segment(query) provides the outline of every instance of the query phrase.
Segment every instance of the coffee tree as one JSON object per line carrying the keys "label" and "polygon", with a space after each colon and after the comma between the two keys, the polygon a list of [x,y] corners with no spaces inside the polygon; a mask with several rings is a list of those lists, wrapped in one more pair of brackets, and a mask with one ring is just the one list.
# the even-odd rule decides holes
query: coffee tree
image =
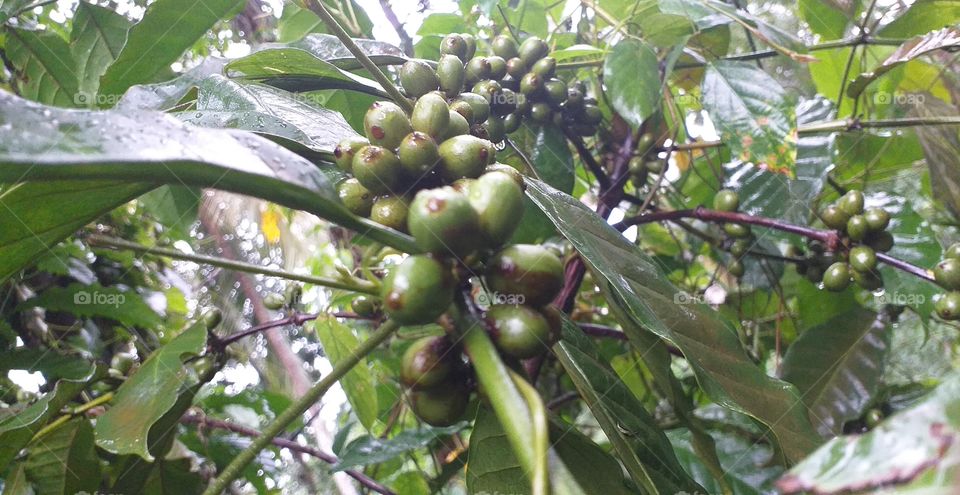
{"label": "coffee tree", "polygon": [[403,48],[374,39],[371,16],[351,0],[288,2],[278,13],[257,0],[157,0],[142,9],[131,3],[0,2],[4,90],[0,95],[0,393],[0,475],[4,493],[691,493],[951,493],[960,479],[960,377],[956,376],[960,286],[960,123],[956,52],[960,47],[960,8],[948,1],[729,3],[719,1],[459,2],[451,13],[422,2],[423,20],[414,38],[388,2],[379,3]]}

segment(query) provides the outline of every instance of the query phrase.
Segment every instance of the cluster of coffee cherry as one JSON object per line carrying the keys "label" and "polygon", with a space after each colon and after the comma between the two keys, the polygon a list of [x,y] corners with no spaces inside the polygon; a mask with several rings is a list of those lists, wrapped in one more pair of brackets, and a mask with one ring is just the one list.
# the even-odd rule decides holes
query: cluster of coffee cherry
{"label": "cluster of coffee cherry", "polygon": [[949,321],[960,320],[960,243],[953,243],[944,253],[944,257],[935,267],[933,271],[935,280],[939,285],[948,291],[940,296],[934,303],[935,312],[943,319]]}
{"label": "cluster of coffee cherry", "polygon": [[[734,258],[726,268],[728,273],[737,278],[742,277],[746,271],[743,262],[743,258],[747,253],[751,245],[755,243],[755,238],[749,225],[734,223],[723,223],[722,228],[727,237],[728,249]],[[727,212],[736,212],[739,207],[739,196],[735,191],[728,189],[722,189],[715,194],[713,206],[715,210]]]}

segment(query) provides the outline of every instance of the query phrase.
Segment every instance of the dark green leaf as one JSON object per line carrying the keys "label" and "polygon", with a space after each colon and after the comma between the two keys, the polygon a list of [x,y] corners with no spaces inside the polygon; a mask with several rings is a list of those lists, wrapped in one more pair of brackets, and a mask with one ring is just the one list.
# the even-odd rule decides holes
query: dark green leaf
{"label": "dark green leaf", "polygon": [[191,226],[196,222],[201,195],[200,191],[190,187],[171,185],[167,185],[156,189],[142,196],[138,200],[151,215],[159,222],[179,236],[184,239],[189,238]]}
{"label": "dark green leaf", "polygon": [[844,0],[798,0],[798,10],[801,17],[810,27],[813,32],[819,35],[825,40],[839,39],[843,37],[856,6],[855,2]]}
{"label": "dark green leaf", "polygon": [[143,19],[132,28],[120,53],[101,78],[100,93],[105,99],[98,106],[112,106],[108,100],[112,97],[118,97],[135,84],[153,83],[165,78],[171,64],[179,59],[182,54],[196,42],[219,20],[231,17],[245,5],[244,0],[159,0],[149,5]]}
{"label": "dark green leaf", "polygon": [[12,470],[4,481],[4,483],[2,495],[35,495],[35,492],[27,477],[23,463],[11,468]]}
{"label": "dark green leaf", "polygon": [[788,493],[806,492],[831,493],[877,489],[908,481],[920,476],[930,482],[927,493],[949,493],[956,480],[955,474],[960,470],[960,451],[955,440],[960,433],[960,376],[954,374],[943,382],[922,402],[889,418],[868,433],[858,436],[834,438],[792,469],[777,484],[781,491]]}
{"label": "dark green leaf", "polygon": [[661,83],[657,56],[648,44],[635,40],[625,40],[617,44],[605,60],[603,72],[607,95],[614,109],[629,123],[635,128],[639,127],[645,120],[658,111],[660,104]]}
{"label": "dark green leaf", "polygon": [[139,367],[135,373],[120,386],[110,408],[98,420],[96,426],[97,445],[106,450],[118,454],[135,454],[150,462],[155,458],[149,450],[148,437],[151,427],[175,405],[182,390],[195,384],[196,379],[191,377],[191,371],[184,364],[185,359],[201,354],[206,345],[207,330],[204,322],[192,325],[171,341],[156,351]]}
{"label": "dark green leaf", "polygon": [[178,106],[186,100],[196,99],[196,87],[204,80],[212,75],[221,73],[228,60],[217,57],[208,57],[198,65],[172,80],[161,83],[132,86],[117,104],[116,108],[124,110],[157,110],[168,111]]}
{"label": "dark green leaf", "polygon": [[126,39],[127,33],[133,22],[109,8],[99,6],[83,1],[79,5],[75,14],[71,33],[70,48],[77,65],[77,76],[79,80],[79,97],[84,98],[78,103],[88,106],[94,106],[101,76],[120,53]]}
{"label": "dark green leaf", "polygon": [[365,466],[384,462],[406,453],[424,448],[432,443],[439,437],[458,433],[468,426],[466,422],[461,422],[448,427],[423,427],[415,429],[407,429],[388,439],[382,439],[367,435],[356,439],[347,444],[340,456],[339,462],[333,466],[333,470],[343,470],[359,466]]}
{"label": "dark green leaf", "polygon": [[[525,125],[510,137],[529,160],[541,178],[553,187],[568,193],[572,192],[575,180],[575,169],[572,155],[561,129],[553,125],[535,126]],[[522,220],[510,241],[516,243],[531,243],[542,242],[556,233],[550,220],[526,197]],[[523,160],[512,153],[505,159],[515,166],[523,168]]]}
{"label": "dark green leaf", "polygon": [[722,139],[731,149],[733,155],[741,160],[766,170],[785,174],[791,177],[795,174],[797,134],[793,103],[778,82],[753,64],[744,62],[719,60],[708,64],[702,88],[704,109],[708,112]]}
{"label": "dark green leaf", "polygon": [[76,494],[83,492],[95,492],[100,484],[100,464],[94,449],[93,429],[86,418],[75,418],[54,430],[31,447],[25,465],[27,475],[34,483],[38,495]]}
{"label": "dark green leaf", "polygon": [[[340,384],[361,424],[369,431],[378,419],[379,406],[375,388],[374,378],[365,360],[362,360],[355,366],[341,379]],[[349,327],[339,322],[334,318],[324,318],[316,320],[314,327],[327,357],[333,365],[348,356],[361,342]]]}
{"label": "dark green leaf", "polygon": [[[335,36],[327,34],[312,34],[290,44],[289,47],[302,49],[325,61],[344,70],[357,70],[363,67],[344,44]],[[401,49],[389,43],[377,40],[354,38],[354,42],[376,65],[396,65],[403,64],[407,59]]]}
{"label": "dark green leaf", "polygon": [[[924,153],[931,178],[935,178],[931,183],[933,198],[947,207],[955,217],[960,218],[960,136],[955,126],[940,126],[928,125],[915,127],[915,129]],[[956,109],[930,96],[925,104],[914,107],[913,112],[914,116],[923,117],[932,117],[952,115],[957,115]]]}
{"label": "dark green leaf", "polygon": [[260,51],[228,63],[226,69],[231,77],[265,84],[290,91],[302,92],[323,89],[349,89],[386,98],[386,94],[375,81],[343,70],[334,65],[319,58],[307,51],[296,48],[273,48]]}
{"label": "dark green leaf", "polygon": [[78,79],[69,45],[64,39],[49,31],[32,31],[15,28],[9,28],[4,31],[6,35],[5,53],[15,69],[14,80],[19,93],[28,99],[42,103],[65,107],[75,107],[79,104],[75,100],[78,88]]}
{"label": "dark green leaf", "polygon": [[92,363],[80,356],[61,354],[43,349],[21,347],[0,353],[0,372],[5,376],[8,371],[14,369],[25,370],[29,372],[41,372],[49,383],[62,379],[76,379],[89,373]]}
{"label": "dark green leaf", "polygon": [[85,317],[100,316],[115,320],[127,326],[135,326],[145,328],[154,328],[162,323],[160,316],[148,306],[138,294],[122,291],[115,287],[103,287],[98,284],[88,285],[72,284],[66,287],[53,287],[41,292],[36,296],[21,303],[21,308],[41,307],[51,311],[62,311]]}
{"label": "dark green leaf", "polygon": [[872,312],[858,308],[848,313],[842,314],[823,324],[806,330],[789,348],[783,360],[782,378],[798,387],[812,423],[825,438],[841,434],[845,422],[861,416],[877,391],[890,345],[890,328],[887,319]]}
{"label": "dark green leaf", "polygon": [[888,72],[913,60],[924,56],[936,51],[960,47],[960,29],[953,27],[948,27],[940,30],[931,32],[908,40],[901,45],[881,63],[870,72],[863,73],[850,83],[847,90],[847,96],[856,100],[869,84]]}
{"label": "dark green leaf", "polygon": [[891,16],[892,21],[878,31],[878,36],[894,38],[905,38],[922,34],[948,26],[956,24],[960,19],[960,5],[954,0],[917,0],[910,5],[905,12],[895,16]]}
{"label": "dark green leaf", "polygon": [[32,2],[32,0],[2,0],[0,3],[0,24],[6,23],[9,18],[25,7],[29,6]]}
{"label": "dark green leaf", "polygon": [[528,180],[527,193],[546,214],[583,257],[595,278],[607,292],[610,303],[619,307],[629,320],[621,323],[633,341],[643,341],[648,338],[638,334],[638,328],[644,328],[677,346],[688,360],[701,386],[709,397],[721,405],[752,416],[770,427],[785,455],[791,461],[799,460],[816,446],[818,438],[805,415],[798,407],[799,399],[795,389],[787,383],[769,377],[746,356],[735,332],[707,308],[699,305],[679,304],[676,298],[678,291],[651,261],[597,215],[575,199],[535,180]]}

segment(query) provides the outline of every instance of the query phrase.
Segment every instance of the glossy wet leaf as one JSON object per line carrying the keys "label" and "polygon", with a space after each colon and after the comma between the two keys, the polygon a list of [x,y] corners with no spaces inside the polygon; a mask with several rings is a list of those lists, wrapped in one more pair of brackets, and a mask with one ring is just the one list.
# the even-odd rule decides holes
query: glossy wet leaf
{"label": "glossy wet leaf", "polygon": [[[568,193],[572,192],[575,179],[573,156],[561,130],[553,125],[533,126],[524,124],[521,129],[510,137],[530,161],[532,165],[542,179],[553,187]],[[511,239],[512,243],[540,243],[556,233],[553,225],[529,199],[525,198],[524,203],[523,217],[520,224]],[[515,154],[511,152],[505,160],[514,166],[523,169],[523,161]]]}
{"label": "glossy wet leaf", "polygon": [[127,33],[133,23],[125,17],[106,7],[99,6],[86,2],[79,2],[71,30],[70,49],[77,66],[77,71],[79,95],[86,101],[80,101],[80,105],[95,106],[95,99],[100,83],[100,78],[107,68],[119,55],[126,39]]}
{"label": "glossy wet leaf", "polygon": [[[361,360],[357,365],[340,380],[340,384],[361,424],[369,431],[378,419],[379,408],[373,375],[365,360]],[[314,327],[326,356],[333,365],[346,357],[359,345],[360,341],[350,328],[333,318],[324,318],[316,321]]]}
{"label": "glossy wet leaf", "polygon": [[632,340],[643,341],[647,337],[636,334],[641,327],[676,345],[689,361],[700,385],[711,399],[724,406],[752,416],[768,426],[788,459],[794,461],[801,459],[815,447],[819,439],[799,405],[800,400],[795,388],[789,384],[769,377],[748,358],[732,328],[705,306],[678,303],[677,290],[655,264],[593,212],[575,199],[535,180],[528,180],[527,194],[542,209],[585,260],[596,280],[606,286],[611,305],[617,305],[628,320],[622,325]]}
{"label": "glossy wet leaf", "polygon": [[249,81],[258,82],[290,91],[302,92],[324,89],[344,89],[357,91],[386,98],[386,94],[376,82],[370,79],[350,73],[302,49],[294,48],[273,48],[259,51],[228,63],[226,69],[230,77]]}
{"label": "glossy wet leaf", "polygon": [[960,454],[957,439],[960,434],[960,376],[954,374],[942,382],[937,388],[918,404],[892,416],[871,431],[862,435],[836,437],[793,468],[776,484],[783,493],[813,492],[834,493],[874,489],[908,481],[920,476],[933,479],[930,484],[945,491],[935,493],[949,493],[948,487],[954,485],[955,477],[947,473],[958,473]]}
{"label": "glossy wet leaf", "polygon": [[24,465],[21,463],[11,467],[4,482],[2,495],[35,495],[36,493],[33,488],[27,477]]}
{"label": "glossy wet leaf", "polygon": [[15,70],[12,81],[20,94],[26,98],[42,103],[64,107],[78,107],[75,97],[78,89],[78,81],[70,48],[66,41],[50,31],[33,31],[17,28],[5,28],[5,54]]}
{"label": "glossy wet leaf", "polygon": [[89,421],[83,417],[72,419],[38,441],[30,448],[25,464],[26,475],[32,480],[38,495],[73,494],[96,491],[100,484],[100,461],[95,452],[93,429]]}
{"label": "glossy wet leaf", "polygon": [[0,23],[4,23],[12,16],[25,7],[31,5],[31,0],[5,0],[0,2]]}
{"label": "glossy wet leaf", "polygon": [[[754,442],[751,438],[733,426],[724,432],[722,423],[719,428],[710,432],[716,446],[716,451],[725,472],[725,477],[734,495],[756,495],[770,493],[772,483],[784,472],[783,467],[767,464],[773,453],[769,446]],[[723,489],[712,476],[693,446],[689,430],[671,429],[667,434],[674,446],[678,458],[687,472],[705,487],[707,493],[722,493]]]}
{"label": "glossy wet leaf", "polygon": [[123,382],[109,408],[98,420],[96,426],[97,446],[116,454],[135,454],[150,462],[155,458],[149,450],[148,437],[151,427],[165,415],[177,403],[181,392],[196,383],[185,363],[187,359],[201,354],[206,346],[207,332],[206,325],[201,322],[194,324],[149,356],[131,377]]}
{"label": "glossy wet leaf", "polygon": [[707,66],[702,88],[704,109],[708,112],[722,139],[731,149],[733,156],[746,163],[751,163],[760,168],[793,177],[795,173],[797,148],[796,118],[793,103],[787,93],[776,80],[754,65],[746,62],[717,60]]}
{"label": "glossy wet leaf", "polygon": [[[332,64],[344,70],[357,70],[363,68],[346,46],[335,36],[327,34],[310,34],[305,37],[288,45],[292,48],[298,48],[309,52],[315,56]],[[387,42],[371,39],[353,38],[354,43],[377,65],[396,65],[403,64],[407,59],[401,49]]]}
{"label": "glossy wet leaf", "polygon": [[161,318],[142,298],[139,294],[122,291],[116,287],[104,287],[97,284],[88,285],[72,284],[65,287],[54,287],[42,292],[35,297],[22,302],[20,308],[40,307],[52,311],[62,311],[85,317],[99,316],[115,320],[126,326],[133,326],[145,328],[157,328],[161,323]]}
{"label": "glossy wet leaf", "polygon": [[117,104],[115,108],[125,110],[156,110],[169,111],[186,102],[193,102],[196,98],[197,86],[207,78],[216,74],[221,74],[228,60],[223,58],[215,57],[207,57],[199,64],[183,73],[177,77],[166,82],[131,86]]}
{"label": "glossy wet leaf", "polygon": [[157,82],[166,78],[170,65],[179,59],[183,53],[202,37],[218,21],[229,18],[236,14],[246,3],[242,0],[159,0],[149,5],[142,19],[129,32],[122,49],[114,62],[107,69],[100,80],[100,93],[105,99],[99,107],[112,106],[111,97],[118,97],[133,85]]}
{"label": "glossy wet leaf", "polygon": [[825,40],[841,39],[850,23],[850,19],[856,6],[854,2],[843,0],[799,0],[797,6],[800,17],[808,23],[812,31],[818,34]]}
{"label": "glossy wet leaf", "polygon": [[658,59],[652,48],[644,42],[633,40],[625,40],[617,44],[605,59],[603,71],[607,95],[614,110],[636,129],[641,123],[659,110],[661,84]]}
{"label": "glossy wet leaf", "polygon": [[467,422],[461,422],[447,427],[431,427],[427,426],[411,429],[407,429],[388,439],[382,439],[372,436],[366,435],[349,442],[340,454],[339,462],[333,466],[333,470],[343,470],[355,467],[377,464],[393,459],[408,452],[422,449],[433,443],[437,438],[460,432],[467,427]]}
{"label": "glossy wet leaf", "polygon": [[878,36],[894,38],[904,38],[924,34],[951,25],[955,25],[960,19],[960,4],[952,0],[916,0],[903,13],[897,16],[879,30]]}
{"label": "glossy wet leaf", "polygon": [[[960,217],[960,137],[955,126],[920,126],[915,128],[916,133],[922,147],[931,178],[935,178],[931,183],[933,199],[940,202],[950,210],[955,217]],[[957,115],[954,108],[933,98],[929,98],[926,104],[916,106],[913,110],[914,116],[923,117],[934,117],[952,115]]]}
{"label": "glossy wet leaf", "polygon": [[870,311],[857,308],[849,312],[842,314],[821,325],[806,330],[789,348],[783,360],[781,377],[796,386],[809,412],[810,420],[821,435],[831,437],[842,433],[844,422],[860,417],[877,392],[890,348],[890,327],[887,320]]}
{"label": "glossy wet leaf", "polygon": [[54,382],[61,379],[82,376],[89,372],[92,363],[87,359],[79,355],[62,354],[41,349],[22,347],[4,351],[0,356],[0,374],[6,375],[9,370],[24,370],[31,373],[40,372],[48,382]]}
{"label": "glossy wet leaf", "polygon": [[703,489],[688,476],[679,463],[667,438],[657,425],[653,417],[646,412],[643,405],[607,364],[592,341],[575,324],[564,318],[563,337],[554,349],[559,361],[597,420],[630,475],[639,486],[656,486],[661,493],[675,493],[679,491],[696,492]]}
{"label": "glossy wet leaf", "polygon": [[865,90],[868,85],[890,71],[911,61],[937,51],[960,48],[960,28],[952,27],[945,28],[913,38],[905,42],[870,72],[862,73],[851,82],[847,90],[847,96],[855,99]]}

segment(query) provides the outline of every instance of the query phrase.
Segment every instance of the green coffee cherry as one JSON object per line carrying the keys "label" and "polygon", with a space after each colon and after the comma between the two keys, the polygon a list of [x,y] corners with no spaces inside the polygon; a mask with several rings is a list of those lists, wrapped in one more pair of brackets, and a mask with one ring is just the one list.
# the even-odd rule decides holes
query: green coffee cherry
{"label": "green coffee cherry", "polygon": [[491,43],[491,48],[496,55],[504,59],[509,60],[519,55],[519,47],[512,37],[502,34],[494,38]]}
{"label": "green coffee cherry", "polygon": [[751,234],[751,230],[749,226],[737,223],[724,223],[723,228],[724,232],[731,237],[738,238],[748,238]]}
{"label": "green coffee cherry", "polygon": [[449,307],[453,300],[455,282],[450,267],[441,261],[426,255],[414,255],[406,258],[403,262],[392,269],[384,280],[382,291],[383,310],[388,316],[403,325],[422,325],[434,321]]}
{"label": "green coffee cherry", "polygon": [[881,274],[876,270],[869,272],[861,272],[854,270],[852,273],[853,280],[859,285],[866,290],[875,291],[883,287],[883,282]]}
{"label": "green coffee cherry", "polygon": [[465,118],[468,123],[475,123],[473,108],[466,102],[461,100],[455,100],[449,104],[450,110],[459,114]]}
{"label": "green coffee cherry", "polygon": [[460,33],[461,38],[465,41],[466,47],[465,56],[467,60],[471,59],[475,56],[476,50],[476,40],[472,34],[466,33]]}
{"label": "green coffee cherry", "polygon": [[504,130],[506,134],[510,134],[517,131],[520,127],[522,123],[522,117],[518,113],[514,112],[504,117],[503,121],[504,125]]}
{"label": "green coffee cherry", "polygon": [[862,192],[857,190],[850,190],[836,202],[838,207],[850,216],[862,214],[864,205],[864,197]]}
{"label": "green coffee cherry", "polygon": [[556,58],[551,57],[543,57],[535,62],[530,68],[530,72],[534,73],[545,79],[549,79],[554,77],[557,64]]}
{"label": "green coffee cherry", "polygon": [[402,356],[400,374],[401,380],[407,387],[423,389],[438,386],[452,375],[455,365],[452,347],[446,336],[432,336],[419,339],[409,346]]}
{"label": "green coffee cherry", "polygon": [[562,287],[564,270],[561,260],[548,249],[539,245],[517,244],[505,248],[492,257],[487,264],[486,279],[491,290],[508,295],[523,295],[525,304],[538,307],[546,305],[555,297]]}
{"label": "green coffee cherry", "polygon": [[[582,91],[576,87],[568,88],[567,100],[565,105],[567,109],[578,110],[582,109],[584,102],[584,95]],[[638,144],[638,150],[642,150],[641,153],[645,152],[646,148],[641,148]],[[649,134],[644,134],[644,136],[649,136]]]}
{"label": "green coffee cherry", "polygon": [[864,422],[866,426],[872,429],[879,425],[882,421],[884,416],[881,410],[875,408],[871,408],[864,416]]}
{"label": "green coffee cherry", "polygon": [[960,259],[960,242],[953,244],[946,249],[943,256],[945,258]]}
{"label": "green coffee cherry", "polygon": [[420,248],[428,252],[442,254],[450,254],[462,258],[477,248],[477,241],[474,237],[479,228],[479,218],[466,196],[449,187],[419,191],[411,204],[407,222],[408,228]]}
{"label": "green coffee cherry", "polygon": [[583,109],[583,117],[586,124],[592,125],[596,125],[602,122],[603,117],[602,112],[598,106],[591,104],[586,104]]}
{"label": "green coffee cherry", "polygon": [[450,109],[443,97],[435,93],[429,93],[418,99],[413,109],[410,120],[413,129],[427,134],[435,139],[443,137],[448,130],[449,122]]}
{"label": "green coffee cherry", "polygon": [[399,186],[400,180],[400,162],[396,155],[390,150],[380,146],[370,145],[359,150],[354,157],[352,168],[355,178],[365,187],[374,194],[379,194],[391,192]]}
{"label": "green coffee cherry", "polygon": [[939,262],[933,270],[936,283],[948,290],[956,291],[960,289],[960,259],[952,258],[948,258]]}
{"label": "green coffee cherry", "polygon": [[480,230],[484,235],[488,246],[495,247],[505,243],[511,236],[521,220],[524,205],[523,198],[523,191],[514,178],[506,173],[496,171],[486,173],[472,183],[468,191],[467,196],[471,206],[477,213],[479,221]]}
{"label": "green coffee cherry", "polygon": [[418,98],[431,91],[436,90],[439,86],[439,81],[436,71],[424,62],[419,60],[409,60],[402,65],[399,71],[399,76],[400,82],[405,94],[410,97]]}
{"label": "green coffee cherry", "polygon": [[545,82],[544,78],[534,73],[531,72],[526,74],[521,78],[519,87],[520,93],[529,97],[534,96],[541,92],[544,88]]}
{"label": "green coffee cherry", "polygon": [[551,121],[553,113],[549,105],[545,103],[539,102],[531,105],[530,116],[533,121],[539,123],[547,123]]}
{"label": "green coffee cherry", "polygon": [[851,281],[851,273],[848,264],[843,262],[836,262],[829,266],[823,276],[823,284],[825,289],[835,292],[840,292],[846,289],[849,285]]}
{"label": "green coffee cherry", "polygon": [[375,200],[371,210],[369,218],[373,221],[385,226],[401,232],[407,232],[407,219],[409,207],[407,199],[400,196],[382,196]]}
{"label": "green coffee cherry", "polygon": [[714,198],[714,209],[726,212],[735,212],[739,207],[739,196],[735,191],[728,189],[723,189],[718,191]]}
{"label": "green coffee cherry", "polygon": [[355,178],[350,178],[340,183],[337,188],[339,198],[346,208],[352,213],[356,215],[365,217],[369,215],[374,201],[374,195]]}
{"label": "green coffee cherry", "polygon": [[856,271],[865,273],[875,271],[877,264],[877,258],[874,250],[867,246],[856,246],[849,251],[849,265]]}
{"label": "green coffee cherry", "polygon": [[858,241],[864,240],[868,233],[869,229],[865,217],[862,215],[856,214],[851,216],[847,223],[846,230],[847,235],[853,240]]}
{"label": "green coffee cherry", "polygon": [[879,232],[869,232],[864,240],[865,244],[866,243],[876,251],[881,252],[888,252],[894,245],[894,237],[889,231],[881,231]]}
{"label": "green coffee cherry", "polygon": [[122,375],[127,375],[133,366],[137,364],[137,359],[134,354],[126,352],[117,352],[111,357],[110,368],[117,371]]}
{"label": "green coffee cherry", "polygon": [[492,103],[502,91],[502,87],[497,81],[489,80],[483,80],[474,85],[471,91],[483,97],[488,103]]}
{"label": "green coffee cherry", "polygon": [[741,260],[734,260],[727,266],[727,270],[729,274],[737,278],[739,278],[743,276],[745,272],[745,266]]}
{"label": "green coffee cherry", "polygon": [[813,264],[806,264],[805,267],[804,274],[809,281],[815,284],[822,282],[823,278],[824,272],[823,268],[817,265]]}
{"label": "green coffee cherry", "polygon": [[549,47],[544,41],[537,37],[529,37],[520,45],[518,55],[519,57],[527,67],[532,67],[537,61],[546,56],[549,52]]}
{"label": "green coffee cherry", "polygon": [[504,138],[506,134],[505,126],[501,117],[491,116],[482,126],[483,131],[486,135],[486,139],[492,142],[501,142]]}
{"label": "green coffee cherry", "polygon": [[508,89],[502,89],[499,95],[491,102],[491,113],[496,116],[503,117],[515,111],[517,102],[526,96],[518,95],[512,90]]}
{"label": "green coffee cherry", "polygon": [[472,110],[473,118],[467,120],[473,123],[485,122],[490,114],[490,103],[482,96],[475,93],[467,92],[459,95],[456,101],[466,103]]}
{"label": "green coffee cherry", "polygon": [[449,115],[449,127],[448,131],[445,135],[443,141],[447,140],[453,137],[461,135],[466,135],[470,133],[470,124],[462,115],[453,110],[450,110]]}
{"label": "green coffee cherry", "polygon": [[865,210],[863,215],[867,223],[869,230],[873,232],[877,232],[885,230],[889,225],[891,218],[888,212],[881,208],[870,208]]}
{"label": "green coffee cherry", "polygon": [[847,224],[851,216],[834,203],[825,207],[820,213],[820,217],[826,226],[835,230],[846,230]]}
{"label": "green coffee cherry", "polygon": [[527,72],[527,67],[519,57],[515,57],[513,58],[507,59],[507,72],[508,76],[518,80],[524,76]]}
{"label": "green coffee cherry", "polygon": [[391,102],[378,101],[372,104],[365,114],[364,127],[366,135],[371,143],[389,149],[395,148],[403,138],[413,130],[409,119],[400,107]]}
{"label": "green coffee cherry", "polygon": [[544,92],[548,101],[553,107],[558,108],[566,101],[568,89],[566,83],[558,79],[549,79],[544,85]]}
{"label": "green coffee cherry", "polygon": [[334,154],[336,163],[339,168],[344,171],[350,173],[352,169],[352,162],[356,152],[363,147],[371,144],[367,139],[361,136],[351,136],[340,141],[334,150]]}
{"label": "green coffee cherry", "polygon": [[468,47],[467,41],[459,34],[449,34],[442,39],[440,46],[440,51],[441,55],[452,55],[457,56],[464,64],[470,59],[467,57]]}
{"label": "green coffee cherry", "polygon": [[491,158],[492,143],[488,141],[469,135],[458,135],[446,140],[440,145],[439,150],[441,160],[440,173],[443,179],[449,182],[465,177],[470,178],[478,178]]}
{"label": "green coffee cherry", "polygon": [[433,388],[413,391],[410,396],[412,411],[424,422],[432,426],[441,427],[453,425],[463,417],[469,403],[469,391],[463,381],[448,380]]}
{"label": "green coffee cherry", "polygon": [[491,77],[492,69],[490,63],[486,57],[474,57],[467,63],[465,71],[466,75],[465,83],[468,85],[472,85],[482,80],[488,79]]}
{"label": "green coffee cherry", "polygon": [[507,73],[507,64],[505,58],[498,56],[491,56],[486,58],[490,68],[490,79],[499,80],[505,77]]}
{"label": "green coffee cherry", "polygon": [[221,323],[223,319],[223,315],[221,311],[217,308],[210,308],[202,314],[201,318],[205,325],[208,330],[211,330],[215,328]]}
{"label": "green coffee cherry", "polygon": [[552,338],[550,324],[544,315],[527,305],[493,305],[486,311],[485,319],[490,329],[492,339],[497,347],[507,355],[519,359],[528,359],[545,353],[548,349]]}
{"label": "green coffee cherry", "polygon": [[360,296],[351,301],[351,308],[356,315],[367,318],[372,318],[376,316],[379,311],[379,303],[372,298],[364,296]]}
{"label": "green coffee cherry", "polygon": [[736,239],[731,245],[729,250],[732,255],[738,258],[742,257],[748,252],[751,245],[754,241],[747,239]]}
{"label": "green coffee cherry", "polygon": [[934,306],[934,310],[941,319],[948,321],[960,320],[960,292],[948,292],[935,301]]}
{"label": "green coffee cherry", "polygon": [[403,139],[399,145],[397,153],[403,173],[408,179],[417,180],[422,178],[439,163],[439,148],[435,141],[426,133],[415,131]]}
{"label": "green coffee cherry", "polygon": [[441,90],[449,97],[453,97],[460,93],[463,87],[465,79],[465,69],[463,63],[460,58],[454,55],[442,55],[438,62],[437,69],[438,83]]}

